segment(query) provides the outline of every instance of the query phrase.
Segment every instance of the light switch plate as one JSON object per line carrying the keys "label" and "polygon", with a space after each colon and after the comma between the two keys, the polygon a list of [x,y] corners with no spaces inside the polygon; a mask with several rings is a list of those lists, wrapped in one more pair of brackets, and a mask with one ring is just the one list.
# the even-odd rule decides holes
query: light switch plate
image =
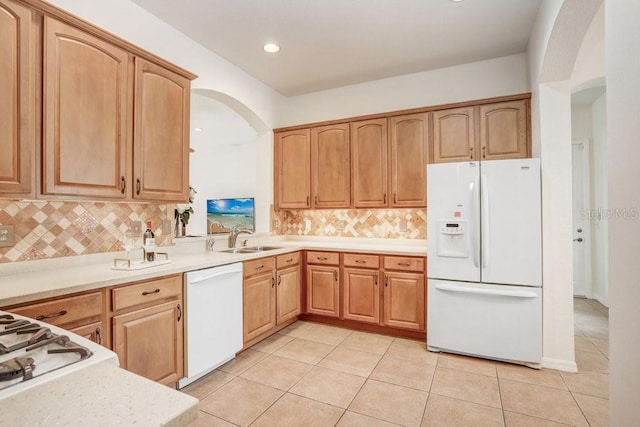
{"label": "light switch plate", "polygon": [[135,233],[139,233],[142,231],[141,228],[141,221],[132,221],[131,224],[131,230]]}
{"label": "light switch plate", "polygon": [[14,246],[15,242],[14,225],[0,225],[0,247],[10,247]]}

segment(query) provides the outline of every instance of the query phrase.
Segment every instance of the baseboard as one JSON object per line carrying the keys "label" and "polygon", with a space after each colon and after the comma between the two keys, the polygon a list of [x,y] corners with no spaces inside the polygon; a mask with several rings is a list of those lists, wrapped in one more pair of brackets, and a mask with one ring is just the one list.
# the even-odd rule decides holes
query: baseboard
{"label": "baseboard", "polygon": [[577,365],[575,361],[563,360],[559,359],[543,358],[542,363],[542,367],[547,369],[551,369],[574,373],[578,372]]}
{"label": "baseboard", "polygon": [[608,308],[608,303],[607,299],[599,295],[593,295],[593,299],[594,299],[604,306]]}

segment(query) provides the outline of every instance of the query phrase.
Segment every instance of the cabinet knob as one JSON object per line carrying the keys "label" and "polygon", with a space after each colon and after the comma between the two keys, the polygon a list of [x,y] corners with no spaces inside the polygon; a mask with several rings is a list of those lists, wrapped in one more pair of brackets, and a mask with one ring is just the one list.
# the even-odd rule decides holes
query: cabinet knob
{"label": "cabinet knob", "polygon": [[67,310],[60,310],[59,312],[51,314],[44,315],[40,315],[36,317],[36,320],[41,320],[50,319],[63,316],[67,314]]}
{"label": "cabinet knob", "polygon": [[387,202],[387,195],[385,192],[383,195],[383,204],[386,204]]}
{"label": "cabinet knob", "polygon": [[483,159],[486,158],[486,146],[483,146],[482,149],[482,157]]}
{"label": "cabinet knob", "polygon": [[310,196],[307,196],[306,199],[306,206],[310,206]]}
{"label": "cabinet knob", "polygon": [[136,194],[139,195],[140,195],[141,187],[141,182],[139,178],[137,179],[136,180]]}
{"label": "cabinet knob", "polygon": [[180,304],[177,304],[178,317],[177,319],[178,323],[181,319],[182,317],[182,310]]}
{"label": "cabinet knob", "polygon": [[473,159],[474,157],[473,153],[473,149],[474,149],[472,145],[471,147],[470,145],[469,150],[470,159]]}
{"label": "cabinet knob", "polygon": [[337,270],[334,270],[334,273],[335,281],[338,281],[338,274]]}
{"label": "cabinet knob", "polygon": [[155,294],[160,292],[160,290],[161,289],[157,288],[152,291],[143,291],[142,294],[144,296],[152,294]]}
{"label": "cabinet knob", "polygon": [[97,327],[95,331],[96,341],[98,344],[102,344],[102,335],[101,328],[99,327]]}
{"label": "cabinet knob", "polygon": [[121,193],[124,194],[125,194],[126,186],[126,180],[124,176],[121,176]]}

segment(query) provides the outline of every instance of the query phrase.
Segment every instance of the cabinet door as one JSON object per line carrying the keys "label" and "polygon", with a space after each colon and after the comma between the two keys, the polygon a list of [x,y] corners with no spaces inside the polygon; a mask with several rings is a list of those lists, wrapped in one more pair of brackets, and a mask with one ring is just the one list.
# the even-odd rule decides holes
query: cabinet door
{"label": "cabinet door", "polygon": [[473,160],[478,160],[478,155],[476,152],[476,138],[474,106],[464,107],[437,111],[433,112],[433,163],[450,162]]}
{"label": "cabinet door", "polygon": [[528,100],[520,100],[479,106],[480,116],[480,138],[481,160],[489,160],[515,158],[525,158],[529,156],[527,123],[528,107]]}
{"label": "cabinet door", "polygon": [[43,153],[43,180],[42,193],[47,194],[103,197],[124,199],[127,173],[127,120],[128,114],[127,89],[128,63],[129,57],[127,52],[75,28],[45,16],[44,25],[44,99],[43,122],[44,126]]}
{"label": "cabinet door", "polygon": [[276,323],[280,324],[299,315],[301,311],[300,266],[295,266],[277,272],[277,280],[277,316]]}
{"label": "cabinet door", "polygon": [[347,319],[370,323],[379,323],[380,315],[380,293],[378,284],[379,278],[379,274],[378,270],[353,269],[344,268],[343,301],[343,317]]}
{"label": "cabinet door", "polygon": [[69,329],[69,331],[102,345],[108,347],[107,343],[104,336],[104,328],[102,322],[93,323]]}
{"label": "cabinet door", "polygon": [[310,199],[310,129],[299,130],[277,133],[274,140],[275,156],[275,188],[277,208],[284,209],[309,208],[311,206]]}
{"label": "cabinet door", "polygon": [[425,298],[425,278],[424,274],[387,272],[385,276],[383,320],[384,325],[394,327],[423,331],[425,330],[426,315],[425,308],[426,303]]}
{"label": "cabinet door", "polygon": [[333,317],[339,317],[339,267],[331,267],[308,265],[307,270],[307,312],[311,314],[318,314]]}
{"label": "cabinet door", "polygon": [[243,291],[243,338],[245,343],[272,329],[276,324],[276,300],[275,279],[273,273],[269,273],[249,278],[244,280]]}
{"label": "cabinet door", "polygon": [[384,207],[388,206],[387,194],[388,190],[387,161],[388,150],[387,127],[387,118],[351,123],[352,175],[352,183],[353,203],[354,207]]}
{"label": "cabinet door", "polygon": [[35,132],[35,75],[36,71],[35,50],[36,36],[31,19],[31,11],[26,7],[11,0],[0,0],[0,95],[0,153],[0,197],[15,195],[29,196],[33,194],[32,178],[34,174]]}
{"label": "cabinet door", "polygon": [[134,160],[134,199],[186,202],[189,197],[189,120],[190,84],[189,80],[153,63],[140,58],[135,58],[135,92],[134,103],[135,107],[134,140],[133,156]]}
{"label": "cabinet door", "polygon": [[181,305],[178,300],[165,303],[113,317],[114,350],[117,354],[122,368],[163,384],[170,384],[174,383],[183,376],[183,326]]}
{"label": "cabinet door", "polygon": [[392,200],[391,207],[426,207],[426,166],[428,162],[428,113],[424,113],[389,118],[390,130],[390,171]]}
{"label": "cabinet door", "polygon": [[350,143],[349,124],[341,124],[311,129],[311,167],[313,194],[313,208],[340,208],[349,207],[351,194],[350,187]]}

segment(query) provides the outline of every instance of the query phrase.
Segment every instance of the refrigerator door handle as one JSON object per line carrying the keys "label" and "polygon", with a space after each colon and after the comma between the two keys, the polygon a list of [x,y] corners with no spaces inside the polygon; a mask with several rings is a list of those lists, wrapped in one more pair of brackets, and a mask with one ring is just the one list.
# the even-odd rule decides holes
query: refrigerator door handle
{"label": "refrigerator door handle", "polygon": [[520,291],[498,290],[461,286],[453,284],[445,284],[441,283],[436,285],[435,288],[439,290],[472,294],[479,294],[503,296],[518,298],[537,298],[537,293],[524,290]]}
{"label": "refrigerator door handle", "polygon": [[476,175],[471,185],[472,197],[472,212],[471,214],[472,218],[473,240],[473,261],[476,268],[480,268],[480,244],[481,240],[480,231],[480,213],[479,198],[480,184],[478,175]]}
{"label": "refrigerator door handle", "polygon": [[482,245],[481,250],[482,264],[482,268],[486,268],[488,266],[489,260],[490,234],[489,225],[489,184],[487,177],[482,175],[481,195],[482,199],[480,204],[481,206],[480,220],[481,224],[481,237]]}

